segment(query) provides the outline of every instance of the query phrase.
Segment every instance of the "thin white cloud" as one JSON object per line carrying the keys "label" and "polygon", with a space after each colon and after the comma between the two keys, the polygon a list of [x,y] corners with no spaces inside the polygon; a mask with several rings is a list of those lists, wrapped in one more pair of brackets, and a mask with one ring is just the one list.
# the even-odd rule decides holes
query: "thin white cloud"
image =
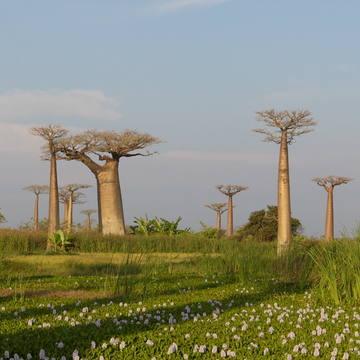
{"label": "thin white cloud", "polygon": [[0,152],[3,153],[38,153],[41,151],[39,149],[43,142],[37,137],[31,135],[29,129],[31,127],[23,124],[5,123],[0,123],[0,132],[1,136],[0,147]]}
{"label": "thin white cloud", "polygon": [[4,93],[0,93],[0,122],[29,122],[38,121],[44,119],[50,120],[63,119],[88,119],[111,120],[116,120],[120,118],[119,105],[116,99],[106,96],[103,92],[96,90],[87,90],[76,89],[72,90],[59,90],[41,91],[37,90],[31,91],[18,90]]}
{"label": "thin white cloud", "polygon": [[193,8],[208,7],[222,4],[231,0],[167,0],[158,4],[158,10],[162,12],[174,12],[187,9],[189,8]]}

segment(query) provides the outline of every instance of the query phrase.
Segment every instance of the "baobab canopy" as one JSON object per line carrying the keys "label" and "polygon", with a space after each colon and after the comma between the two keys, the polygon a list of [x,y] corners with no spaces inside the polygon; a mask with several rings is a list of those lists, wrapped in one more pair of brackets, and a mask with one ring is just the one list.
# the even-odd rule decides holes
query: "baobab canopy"
{"label": "baobab canopy", "polygon": [[116,160],[125,157],[144,156],[151,155],[154,153],[144,152],[138,152],[149,146],[155,144],[160,143],[159,139],[150,135],[145,133],[141,133],[131,130],[126,130],[122,132],[108,131],[99,131],[91,130],[79,134],[61,139],[57,144],[59,151],[65,155],[65,159],[70,160],[74,159],[85,160],[85,157],[92,158],[96,156],[99,161]]}
{"label": "baobab canopy", "polygon": [[145,148],[154,144],[160,143],[159,139],[151,135],[130,130],[126,130],[122,132],[108,131],[99,131],[91,130],[72,136],[61,138],[56,142],[56,148],[60,152],[63,159],[81,161],[95,176],[97,181],[99,225],[102,230],[103,234],[116,234],[121,235],[125,234],[125,223],[118,169],[120,159],[138,156],[148,156],[154,154],[147,151],[143,151]]}
{"label": "baobab canopy", "polygon": [[348,184],[352,179],[347,177],[333,176],[328,176],[324,177],[318,177],[313,179],[313,181],[317,183],[318,185],[323,187],[326,189],[332,188],[343,184]]}
{"label": "baobab canopy", "polygon": [[267,128],[254,129],[254,131],[265,135],[264,141],[269,142],[281,143],[281,138],[283,133],[286,133],[288,143],[290,144],[294,142],[295,137],[314,131],[312,127],[316,125],[316,121],[313,120],[311,112],[307,110],[293,111],[276,111],[272,109],[270,110],[257,112],[258,121],[264,122]]}

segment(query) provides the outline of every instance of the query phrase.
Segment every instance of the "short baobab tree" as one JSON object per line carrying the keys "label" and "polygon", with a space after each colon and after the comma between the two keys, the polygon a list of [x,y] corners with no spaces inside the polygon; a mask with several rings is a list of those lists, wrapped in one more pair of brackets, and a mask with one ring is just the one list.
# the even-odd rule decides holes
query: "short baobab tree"
{"label": "short baobab tree", "polygon": [[86,226],[88,231],[91,231],[92,229],[92,215],[96,213],[97,211],[93,209],[87,209],[82,211],[81,210],[81,214],[83,214],[86,218]]}
{"label": "short baobab tree", "polygon": [[40,195],[49,193],[49,187],[46,185],[39,185],[35,184],[35,185],[28,186],[23,189],[23,190],[31,192],[35,195],[34,213],[33,217],[34,221],[34,229],[35,231],[39,231],[40,227],[39,222],[39,209]]}
{"label": "short baobab tree", "polygon": [[225,208],[227,204],[225,203],[212,203],[204,206],[216,212],[216,229],[219,231],[217,232],[221,232],[222,228],[222,214],[226,212],[228,210]]}
{"label": "short baobab tree", "polygon": [[64,205],[64,227],[66,228],[67,232],[71,232],[73,225],[73,208],[74,204],[83,204],[84,202],[82,199],[84,196],[84,194],[78,190],[90,188],[90,185],[78,184],[69,184],[61,189],[60,193],[60,197],[61,201]]}
{"label": "short baobab tree", "polygon": [[74,198],[78,191],[82,189],[86,189],[91,187],[90,185],[80,184],[70,184],[66,186],[66,189],[69,195],[68,201],[67,218],[67,232],[71,232],[73,225],[73,206],[74,202]]}
{"label": "short baobab tree", "polygon": [[[30,132],[34,135],[42,137],[47,142],[43,149],[43,159],[50,160],[50,174],[49,197],[48,234],[51,235],[59,228],[60,219],[59,214],[59,191],[58,187],[57,164],[57,157],[58,151],[57,146],[57,142],[69,132],[59,125],[47,125],[49,126],[37,127],[33,127]],[[51,247],[51,243],[49,240],[47,247],[48,249]]]}
{"label": "short baobab tree", "polygon": [[121,235],[125,235],[125,222],[119,174],[119,167],[120,159],[141,156],[151,156],[153,153],[142,151],[147,147],[160,142],[159,139],[151,135],[128,130],[122,132],[108,131],[95,131],[93,130],[63,139],[60,144],[60,149],[64,159],[71,160],[78,160],[88,167],[95,177],[97,182],[99,225],[104,235],[110,234]]}
{"label": "short baobab tree", "polygon": [[278,224],[277,251],[278,255],[284,254],[289,248],[292,240],[291,225],[291,205],[290,186],[289,163],[288,145],[293,143],[296,137],[313,131],[313,126],[317,124],[313,119],[311,114],[308,110],[294,111],[284,111],[266,110],[268,111],[257,112],[258,120],[264,123],[267,128],[256,129],[253,131],[265,135],[264,141],[269,142],[273,142],[280,145],[278,176]]}
{"label": "short baobab tree", "polygon": [[[62,205],[63,203],[63,220],[62,225],[64,229],[67,229],[68,213],[69,198],[69,194],[66,190],[62,188],[59,192],[59,200]],[[78,204],[84,204],[85,202],[83,199],[85,195],[81,192],[78,192],[73,195],[73,199],[72,203],[73,205]]]}
{"label": "short baobab tree", "polygon": [[244,186],[238,185],[218,185],[217,188],[219,191],[228,197],[227,218],[227,231],[226,233],[228,237],[233,236],[234,231],[233,218],[233,197],[237,194],[248,189],[249,188]]}
{"label": "short baobab tree", "polygon": [[339,185],[348,184],[352,179],[346,177],[332,176],[325,177],[317,177],[312,180],[325,189],[327,193],[327,208],[326,212],[325,235],[325,239],[329,241],[334,240],[334,197],[333,192],[334,194],[334,188]]}

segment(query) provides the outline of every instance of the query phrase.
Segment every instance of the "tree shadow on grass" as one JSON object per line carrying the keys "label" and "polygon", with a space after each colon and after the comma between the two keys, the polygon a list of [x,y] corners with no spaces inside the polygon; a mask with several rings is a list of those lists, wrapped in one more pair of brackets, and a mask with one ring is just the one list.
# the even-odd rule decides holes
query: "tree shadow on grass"
{"label": "tree shadow on grass", "polygon": [[[235,293],[230,296],[221,296],[222,292],[209,292],[209,299],[200,301],[193,301],[197,296],[196,292],[185,295],[180,305],[148,311],[152,319],[148,325],[140,324],[136,324],[136,320],[132,323],[122,324],[122,329],[115,323],[113,318],[106,318],[101,320],[101,326],[97,327],[94,323],[81,324],[73,327],[63,321],[50,328],[38,328],[36,323],[32,328],[25,328],[26,320],[18,320],[24,322],[23,328],[18,330],[10,328],[8,332],[0,334],[0,353],[6,350],[15,351],[24,356],[29,352],[36,356],[41,348],[50,352],[52,356],[71,355],[76,348],[82,357],[89,348],[92,340],[101,345],[104,342],[109,341],[111,337],[119,337],[124,340],[141,336],[142,333],[153,330],[158,327],[155,317],[159,311],[165,310],[165,314],[162,318],[167,325],[171,313],[181,324],[181,314],[187,305],[194,309],[193,314],[198,312],[198,306],[201,305],[201,312],[206,312],[209,316],[216,307],[210,304],[208,300],[217,300],[223,304],[221,308],[224,313],[233,310],[241,309],[248,303],[255,305],[263,302],[277,295],[289,295],[301,292],[299,288],[279,283],[266,287],[261,292],[246,294]],[[70,311],[77,308],[80,313],[82,307],[88,306],[91,310],[95,309],[99,310],[103,309],[103,304],[109,304],[110,299],[98,299],[96,306],[93,301],[85,301],[80,305],[74,302],[65,305],[63,309]],[[34,317],[50,313],[49,309],[41,309],[36,308],[27,310],[27,315]],[[62,341],[67,346],[62,351],[56,348],[55,343]],[[160,297],[152,299],[152,303],[161,303],[165,300]],[[118,315],[117,320],[132,320],[125,316]],[[119,307],[118,313],[127,311]],[[11,320],[15,319],[13,315],[5,318]],[[120,300],[116,298],[112,307]],[[113,312],[113,308],[109,308],[109,312]],[[95,313],[92,320],[96,320]],[[227,306],[232,303],[232,307]]]}

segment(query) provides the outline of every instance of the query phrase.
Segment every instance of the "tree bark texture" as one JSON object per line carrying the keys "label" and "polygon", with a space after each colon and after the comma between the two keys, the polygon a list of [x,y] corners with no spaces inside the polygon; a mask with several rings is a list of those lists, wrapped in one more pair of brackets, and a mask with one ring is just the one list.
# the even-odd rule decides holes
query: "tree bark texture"
{"label": "tree bark texture", "polygon": [[327,204],[326,218],[325,233],[325,238],[328,242],[334,239],[334,204],[333,191],[333,187],[332,187],[328,189],[327,190],[328,195]]}
{"label": "tree bark texture", "polygon": [[[57,167],[56,154],[52,153],[50,160],[50,185],[49,190],[50,188],[49,199],[49,211],[48,222],[49,220],[48,229],[48,234],[51,235],[59,229],[59,203],[58,186],[57,171]],[[48,242],[47,247],[48,249],[51,248],[51,244],[52,243]]]}
{"label": "tree bark texture", "polygon": [[125,235],[125,224],[119,176],[119,160],[108,160],[98,173],[99,188],[102,225],[102,233],[105,235],[113,234],[114,235]]}
{"label": "tree bark texture", "polygon": [[37,192],[35,195],[34,216],[34,229],[35,231],[39,231],[39,198],[40,196]]}
{"label": "tree bark texture", "polygon": [[233,236],[233,198],[234,197],[230,196],[228,198],[228,208],[227,225],[227,236],[229,237]]}
{"label": "tree bark texture", "polygon": [[98,211],[98,229],[101,234],[102,232],[102,214],[101,207],[100,190],[100,185],[99,180],[97,175],[94,176],[96,176],[97,188],[97,193]]}
{"label": "tree bark texture", "polygon": [[278,177],[278,223],[277,254],[281,256],[289,249],[291,242],[292,238],[291,227],[291,211],[290,188],[289,162],[288,151],[288,143],[287,132],[283,130],[282,134],[280,147]]}
{"label": "tree bark texture", "polygon": [[221,213],[222,212],[218,211],[216,213],[216,227],[218,231],[221,231],[222,224],[221,223]]}
{"label": "tree bark texture", "polygon": [[73,225],[73,194],[74,193],[70,192],[68,200],[67,211],[67,232],[70,233],[71,233]]}

